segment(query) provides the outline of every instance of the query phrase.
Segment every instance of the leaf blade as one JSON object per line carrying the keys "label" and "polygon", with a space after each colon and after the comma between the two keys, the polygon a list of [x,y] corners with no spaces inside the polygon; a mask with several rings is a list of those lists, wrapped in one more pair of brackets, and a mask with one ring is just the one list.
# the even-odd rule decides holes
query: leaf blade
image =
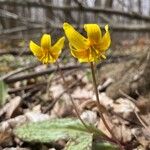
{"label": "leaf blade", "polygon": [[49,121],[37,122],[33,123],[25,124],[20,127],[18,127],[14,130],[14,134],[25,141],[32,142],[43,142],[45,143],[59,140],[60,139],[66,139],[73,138],[77,136],[82,133],[85,135],[86,134],[90,134],[82,125],[79,121],[80,120],[70,119],[56,119]]}
{"label": "leaf blade", "polygon": [[92,142],[93,138],[92,134],[88,134],[90,135],[81,135],[77,138],[74,139],[70,139],[65,147],[65,150],[91,150],[92,148]]}

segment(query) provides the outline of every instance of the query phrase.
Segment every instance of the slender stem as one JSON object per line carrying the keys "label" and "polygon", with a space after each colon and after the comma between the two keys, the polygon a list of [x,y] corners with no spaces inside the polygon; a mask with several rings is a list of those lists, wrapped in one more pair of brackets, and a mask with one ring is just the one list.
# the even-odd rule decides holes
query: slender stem
{"label": "slender stem", "polygon": [[123,149],[120,143],[117,139],[114,134],[111,130],[104,117],[102,110],[102,105],[100,103],[98,92],[96,80],[94,68],[94,66],[93,62],[90,63],[92,75],[93,80],[93,84],[96,96],[97,104],[98,110],[99,108],[99,113],[104,124],[107,129],[111,135],[114,140],[115,140],[118,145],[119,145],[120,149]]}
{"label": "slender stem", "polygon": [[[93,132],[91,130],[86,124],[80,116],[79,111],[73,99],[69,90],[67,91],[72,104],[75,111],[79,120],[80,120],[85,127],[86,128],[87,128],[89,132]],[[67,83],[64,76],[62,71],[60,67],[58,62],[56,62],[57,67],[59,71],[64,83],[66,88],[67,88]]]}

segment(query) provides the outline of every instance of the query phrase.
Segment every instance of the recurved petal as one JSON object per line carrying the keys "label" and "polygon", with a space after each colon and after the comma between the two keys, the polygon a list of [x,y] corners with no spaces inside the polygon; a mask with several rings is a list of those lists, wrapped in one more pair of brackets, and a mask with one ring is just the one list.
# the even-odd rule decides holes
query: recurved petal
{"label": "recurved petal", "polygon": [[44,34],[41,39],[41,47],[44,49],[49,49],[51,46],[51,36],[48,34]]}
{"label": "recurved petal", "polygon": [[79,62],[91,62],[91,53],[89,49],[83,50],[78,50],[74,49],[70,44],[71,54],[76,58],[78,58]]}
{"label": "recurved petal", "polygon": [[96,44],[100,41],[101,37],[101,31],[100,27],[96,24],[85,24],[84,27],[85,31],[86,30],[88,38],[89,39],[91,44]]}
{"label": "recurved petal", "polygon": [[33,54],[39,58],[39,60],[42,56],[42,51],[41,47],[37,45],[37,44],[32,41],[30,41],[29,45],[30,49],[33,53]]}
{"label": "recurved petal", "polygon": [[98,47],[100,51],[104,51],[108,49],[111,43],[111,40],[109,30],[108,31],[109,26],[107,25],[106,24],[105,29],[106,32],[100,41],[100,44],[99,42]]}
{"label": "recurved petal", "polygon": [[78,60],[80,63],[85,62],[89,62],[89,55],[81,51],[80,52],[72,50],[71,49],[71,54],[76,58],[78,58]]}
{"label": "recurved petal", "polygon": [[89,44],[88,40],[73,28],[70,24],[66,23],[64,23],[63,26],[63,28],[68,39],[72,46],[76,48],[77,49],[87,49],[89,45]]}
{"label": "recurved petal", "polygon": [[58,58],[64,46],[65,37],[60,38],[51,48],[50,51],[51,53],[54,57],[56,60]]}

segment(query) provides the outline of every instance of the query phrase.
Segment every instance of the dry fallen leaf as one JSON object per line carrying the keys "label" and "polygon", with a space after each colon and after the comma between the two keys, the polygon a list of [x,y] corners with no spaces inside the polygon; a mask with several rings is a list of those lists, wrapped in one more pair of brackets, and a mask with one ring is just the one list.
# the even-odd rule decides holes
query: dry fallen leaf
{"label": "dry fallen leaf", "polygon": [[90,92],[88,89],[84,88],[77,87],[73,92],[72,95],[73,98],[75,99],[88,100],[92,98],[93,93],[90,89]]}
{"label": "dry fallen leaf", "polygon": [[0,129],[1,133],[3,131],[9,131],[7,130],[11,131],[12,129],[13,128],[22,124],[28,121],[26,116],[25,115],[21,115],[19,116],[18,116],[14,118],[9,119],[0,123]]}
{"label": "dry fallen leaf", "polygon": [[33,111],[31,112],[27,112],[25,115],[30,122],[36,122],[40,121],[49,120],[50,118],[50,116],[46,114],[43,114],[39,112],[35,112]]}
{"label": "dry fallen leaf", "polygon": [[97,116],[96,112],[90,111],[91,110],[87,110],[85,111],[81,114],[81,118],[85,121],[91,124],[96,124],[97,120]]}
{"label": "dry fallen leaf", "polygon": [[14,118],[9,119],[0,123],[0,132],[9,131],[11,132],[14,127],[15,129],[15,127],[23,124],[27,122],[35,122],[39,121],[48,120],[50,119],[50,116],[46,114],[43,114],[39,112],[35,112],[31,111],[32,112],[28,112],[24,115],[21,115]]}
{"label": "dry fallen leaf", "polygon": [[114,79],[110,78],[107,78],[107,79],[103,84],[98,86],[98,91],[101,92],[105,90],[106,90],[107,87],[114,82]]}
{"label": "dry fallen leaf", "polygon": [[137,120],[137,117],[136,117],[134,112],[136,112],[134,111],[138,112],[138,108],[135,106],[136,105],[132,103],[132,102],[125,98],[120,98],[118,99],[117,99],[113,105],[113,109],[115,113],[122,115],[123,118],[127,119],[129,118],[133,120]]}
{"label": "dry fallen leaf", "polygon": [[59,84],[53,83],[50,88],[51,93],[52,92],[54,99],[58,97],[61,93],[63,93],[65,89],[64,88],[62,85],[63,84]]}
{"label": "dry fallen leaf", "polygon": [[16,109],[18,108],[21,102],[21,97],[19,96],[17,96],[12,99],[11,100],[9,103],[9,107],[7,109],[6,114],[6,118],[11,118],[11,117]]}
{"label": "dry fallen leaf", "polygon": [[[110,108],[113,107],[113,103],[114,101],[105,94],[107,93],[102,92],[104,93],[100,93],[99,96],[100,103],[106,108]],[[94,93],[93,97],[93,101],[94,99],[96,102],[96,98]]]}
{"label": "dry fallen leaf", "polygon": [[[73,113],[74,115],[73,110],[74,110],[71,103],[70,104],[70,100],[68,98],[66,99],[62,99],[56,103],[51,111],[51,116],[52,118],[63,117],[69,116],[73,115],[74,117]],[[65,98],[67,96],[66,94]]]}
{"label": "dry fallen leaf", "polygon": [[[142,148],[141,148],[142,150],[149,150],[150,147],[150,138],[149,138],[149,133],[148,133],[149,131],[146,131],[147,133],[145,134],[145,132],[144,129],[141,128],[134,128],[134,129],[132,129],[132,134],[133,134],[133,136],[135,137],[140,144]],[[148,133],[148,135],[147,134]]]}
{"label": "dry fallen leaf", "polygon": [[8,119],[11,118],[11,117],[16,109],[18,108],[21,102],[21,97],[17,96],[13,98],[13,100],[12,98],[10,102],[3,106],[0,110],[0,116],[3,116],[1,115],[6,114],[6,118]]}
{"label": "dry fallen leaf", "polygon": [[118,140],[124,142],[122,143],[126,143],[130,141],[131,141],[132,137],[133,137],[131,131],[132,130],[125,125],[123,124],[120,125],[116,126],[114,126],[113,131],[114,132],[116,137]]}
{"label": "dry fallen leaf", "polygon": [[11,142],[12,144],[11,140],[12,142],[12,136],[10,132],[4,131],[2,132],[0,132],[0,145],[2,146],[6,144],[8,147]]}

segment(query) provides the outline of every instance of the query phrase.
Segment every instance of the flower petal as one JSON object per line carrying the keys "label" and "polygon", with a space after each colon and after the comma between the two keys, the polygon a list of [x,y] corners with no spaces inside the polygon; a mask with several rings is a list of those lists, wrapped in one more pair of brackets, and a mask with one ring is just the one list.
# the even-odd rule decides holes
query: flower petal
{"label": "flower petal", "polygon": [[42,57],[40,61],[41,61],[45,64],[53,63],[56,62],[56,59],[55,59],[50,55],[49,54],[44,57]]}
{"label": "flower petal", "polygon": [[87,50],[76,50],[69,42],[70,51],[71,49],[71,54],[76,58],[80,59],[84,59],[88,58],[89,55]]}
{"label": "flower petal", "polygon": [[[79,62],[89,62],[89,58],[88,54],[84,53],[84,51],[82,52],[83,51],[78,52],[78,51],[71,50],[71,54],[76,58],[78,58]],[[86,57],[85,58],[85,56],[86,56]]]}
{"label": "flower petal", "polygon": [[44,49],[49,49],[51,46],[51,36],[48,34],[44,34],[41,39],[41,47]]}
{"label": "flower petal", "polygon": [[77,49],[87,49],[89,45],[89,44],[88,40],[73,28],[70,24],[66,23],[64,23],[63,26],[63,28],[68,39],[71,45]]}
{"label": "flower petal", "polygon": [[91,44],[96,44],[100,41],[101,37],[101,31],[100,27],[96,24],[85,24],[84,27],[85,31],[86,30],[88,38],[89,39]]}
{"label": "flower petal", "polygon": [[32,41],[30,41],[29,45],[30,49],[33,53],[34,55],[38,57],[39,60],[42,56],[42,51],[41,47],[37,45],[37,44]]}
{"label": "flower petal", "polygon": [[71,54],[75,57],[79,59],[88,59],[89,57],[89,52],[87,50],[79,51],[75,50],[71,50]]}
{"label": "flower petal", "polygon": [[59,56],[62,50],[64,45],[65,37],[60,38],[53,46],[52,46],[50,50],[52,55],[53,58],[54,56],[54,59],[57,59]]}
{"label": "flower petal", "polygon": [[98,45],[98,48],[100,51],[104,51],[108,49],[111,43],[111,40],[109,30],[108,31],[109,26],[107,25],[106,24],[105,29],[106,33],[105,33],[100,42]]}
{"label": "flower petal", "polygon": [[90,50],[91,49],[82,50],[78,50],[74,49],[70,44],[71,54],[76,58],[78,58],[79,62],[92,62],[94,59]]}

